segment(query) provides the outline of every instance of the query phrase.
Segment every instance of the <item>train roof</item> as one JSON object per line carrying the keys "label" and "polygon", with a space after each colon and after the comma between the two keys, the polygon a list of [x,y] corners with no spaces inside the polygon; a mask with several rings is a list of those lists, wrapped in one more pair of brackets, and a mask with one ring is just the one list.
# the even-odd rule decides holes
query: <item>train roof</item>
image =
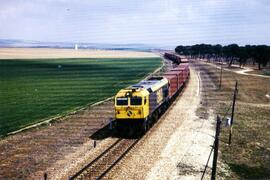
{"label": "train roof", "polygon": [[166,85],[168,84],[168,79],[167,79],[163,77],[153,77],[147,80],[144,80],[134,85],[132,85],[124,89],[121,89],[117,94],[115,97],[119,97],[126,96],[126,93],[131,92],[136,96],[142,95],[145,96],[152,92],[154,92]]}
{"label": "train roof", "polygon": [[163,74],[166,75],[176,75],[177,76],[183,72],[181,70],[173,71],[171,70]]}
{"label": "train roof", "polygon": [[189,64],[187,63],[183,63],[181,64],[180,64],[176,67],[184,68],[182,67],[187,68],[189,67]]}
{"label": "train roof", "polygon": [[163,86],[167,83],[168,83],[168,80],[163,77],[153,77],[147,80],[144,80],[136,84],[131,86],[131,88],[143,88],[148,90],[149,91],[155,91]]}
{"label": "train roof", "polygon": [[177,79],[177,75],[175,74],[165,74],[164,77],[165,77],[169,80],[173,79]]}

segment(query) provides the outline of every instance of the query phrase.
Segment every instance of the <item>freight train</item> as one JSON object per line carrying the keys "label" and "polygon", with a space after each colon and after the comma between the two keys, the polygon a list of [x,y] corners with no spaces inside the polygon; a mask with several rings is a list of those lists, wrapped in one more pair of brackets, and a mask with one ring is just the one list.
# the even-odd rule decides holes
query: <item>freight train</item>
{"label": "freight train", "polygon": [[188,60],[185,58],[181,58],[180,55],[178,55],[174,53],[169,52],[165,52],[164,57],[172,61],[174,62],[172,63],[178,64],[178,65],[182,63],[188,63]]}
{"label": "freight train", "polygon": [[131,135],[139,133],[140,134],[144,134],[150,127],[168,107],[172,101],[182,89],[187,82],[189,77],[190,72],[188,63],[177,65],[177,66],[166,71],[163,76],[158,76],[149,78],[138,83],[121,90],[116,94],[115,99],[115,121],[117,133],[123,134],[127,132]]}

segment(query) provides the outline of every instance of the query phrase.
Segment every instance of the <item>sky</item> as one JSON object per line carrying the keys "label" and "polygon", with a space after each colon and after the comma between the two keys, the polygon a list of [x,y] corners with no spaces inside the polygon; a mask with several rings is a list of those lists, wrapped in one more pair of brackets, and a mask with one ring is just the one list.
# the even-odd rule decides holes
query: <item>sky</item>
{"label": "sky", "polygon": [[33,40],[49,42],[75,42],[98,43],[129,44],[147,44],[168,46],[181,45],[190,45],[199,43],[220,44],[224,45],[233,43],[237,43],[241,45],[250,44],[265,44],[270,45],[270,0],[72,0],[0,0],[0,39],[10,39]]}

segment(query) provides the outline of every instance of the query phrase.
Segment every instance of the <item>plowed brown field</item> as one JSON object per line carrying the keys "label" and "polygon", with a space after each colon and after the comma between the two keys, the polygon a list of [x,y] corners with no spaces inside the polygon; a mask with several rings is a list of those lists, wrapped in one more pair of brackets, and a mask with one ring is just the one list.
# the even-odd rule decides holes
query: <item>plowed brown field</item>
{"label": "plowed brown field", "polygon": [[0,59],[36,59],[57,58],[130,58],[151,57],[159,57],[159,56],[153,53],[145,52],[125,51],[115,50],[95,50],[81,49],[77,50],[73,49],[64,49],[42,48],[0,48]]}

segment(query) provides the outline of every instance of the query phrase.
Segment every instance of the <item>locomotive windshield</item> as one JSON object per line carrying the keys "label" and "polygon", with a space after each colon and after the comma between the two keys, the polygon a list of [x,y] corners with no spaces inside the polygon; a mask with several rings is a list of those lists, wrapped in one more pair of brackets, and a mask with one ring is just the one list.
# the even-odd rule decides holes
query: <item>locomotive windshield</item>
{"label": "locomotive windshield", "polygon": [[130,104],[133,105],[142,105],[142,98],[141,97],[133,96],[135,97],[131,97],[130,100]]}
{"label": "locomotive windshield", "polygon": [[128,105],[128,98],[126,97],[121,97],[117,98],[116,102],[117,100],[116,104],[119,105]]}

